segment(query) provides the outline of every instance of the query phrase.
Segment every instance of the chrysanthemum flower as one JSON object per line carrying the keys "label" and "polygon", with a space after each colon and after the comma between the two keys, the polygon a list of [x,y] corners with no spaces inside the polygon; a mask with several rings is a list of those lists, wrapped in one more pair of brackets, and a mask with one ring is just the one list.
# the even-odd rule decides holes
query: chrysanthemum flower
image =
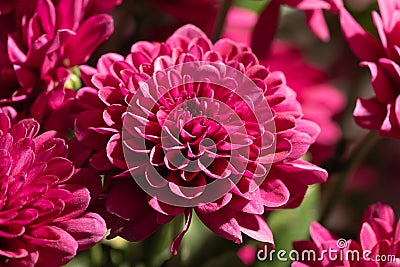
{"label": "chrysanthemum flower", "polygon": [[367,99],[358,98],[353,116],[358,124],[365,128],[370,129],[379,130],[380,135],[389,137],[400,138],[400,122],[399,124],[400,113],[398,109],[400,99],[398,89],[400,82],[399,61],[400,63],[399,48],[400,42],[398,36],[398,29],[400,26],[400,20],[397,15],[400,9],[400,1],[396,0],[390,1],[382,0],[378,0],[380,15],[374,10],[372,15],[375,26],[379,35],[379,41],[361,27],[348,12],[345,8],[340,11],[340,17],[342,30],[345,37],[355,55],[362,60],[362,65],[368,67],[371,73],[371,79],[373,88],[375,93],[374,97]]}
{"label": "chrysanthemum flower", "polygon": [[[312,255],[312,250],[317,257],[308,259],[306,257],[300,262],[293,262],[292,267],[316,266],[320,267],[327,266],[398,266],[400,262],[400,250],[399,246],[400,242],[400,220],[396,225],[394,213],[390,206],[381,203],[377,203],[370,206],[365,212],[362,219],[362,225],[359,236],[359,241],[340,239],[332,234],[317,222],[315,222],[311,225],[310,234],[313,241],[298,241],[294,242],[293,246],[299,253],[299,255],[306,255],[303,251],[307,251],[308,255]],[[322,261],[317,259],[323,257]],[[328,253],[329,249],[333,252]]]}
{"label": "chrysanthemum flower", "polygon": [[[98,61],[97,70],[82,66],[83,79],[88,86],[77,92],[78,101],[86,110],[79,115],[75,122],[75,133],[78,140],[95,151],[90,160],[91,166],[115,177],[106,179],[107,195],[104,214],[111,230],[111,236],[119,235],[129,240],[136,241],[143,239],[174,217],[184,213],[186,221],[185,227],[172,244],[171,251],[176,254],[181,239],[189,226],[193,208],[202,222],[217,234],[238,243],[242,242],[242,233],[263,242],[273,243],[272,233],[261,215],[267,210],[297,207],[301,203],[308,185],[323,182],[327,179],[327,172],[301,159],[320,131],[316,124],[303,119],[302,111],[294,92],[286,86],[283,74],[279,72],[269,72],[267,68],[261,65],[248,47],[239,45],[228,39],[222,39],[213,45],[202,31],[190,24],[179,29],[164,43],[139,42],[132,46],[131,53],[126,58],[117,54],[106,54]],[[165,189],[170,200],[179,198],[180,204],[169,202],[161,195],[145,193],[136,183],[132,176],[147,183],[147,192]],[[223,193],[215,199],[205,201],[212,193],[206,189],[215,181],[227,181]],[[194,204],[193,199],[204,197],[200,203]]]}
{"label": "chrysanthemum flower", "polygon": [[101,183],[100,177],[89,171],[75,170],[71,162],[66,159],[67,149],[64,140],[55,137],[55,132],[46,132],[38,136],[39,125],[34,119],[25,119],[11,126],[9,118],[5,113],[0,113],[0,223],[0,266],[60,266],[66,263],[76,255],[77,251],[90,247],[103,238],[106,231],[104,220],[97,214],[86,212],[90,199],[90,191],[79,183],[85,175],[85,182],[93,187]]}
{"label": "chrysanthemum flower", "polygon": [[[80,64],[85,63],[96,48],[113,33],[113,21],[111,16],[103,13],[110,11],[120,0],[108,1],[92,0],[88,1],[76,0],[53,1],[49,0],[16,0],[0,6],[0,27],[1,31],[0,38],[0,83],[2,87],[0,95],[0,106],[11,105],[21,112],[28,113],[40,122],[45,121],[50,113],[54,112],[64,116],[58,119],[65,120],[69,102],[64,105],[59,96],[63,93],[67,99],[74,93],[71,85],[64,89],[59,89],[58,96],[49,99],[52,90],[70,78],[71,73],[69,69]],[[44,128],[61,130],[59,126],[48,123]],[[39,100],[32,104],[33,100],[39,95]],[[42,99],[46,99],[54,104],[48,104]],[[35,106],[30,111],[29,108],[31,104]]]}

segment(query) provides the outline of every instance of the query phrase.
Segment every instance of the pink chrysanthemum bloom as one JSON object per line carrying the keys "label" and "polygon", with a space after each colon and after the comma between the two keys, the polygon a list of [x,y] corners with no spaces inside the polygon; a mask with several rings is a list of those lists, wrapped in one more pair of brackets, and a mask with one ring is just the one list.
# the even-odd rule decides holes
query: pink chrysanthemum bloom
{"label": "pink chrysanthemum bloom", "polygon": [[340,11],[340,17],[342,30],[345,37],[355,55],[362,60],[362,65],[368,67],[371,73],[371,79],[373,88],[375,93],[374,97],[367,99],[358,98],[353,115],[356,121],[360,126],[368,129],[379,130],[380,135],[389,137],[400,138],[400,112],[398,108],[400,100],[398,90],[400,83],[400,75],[399,66],[400,58],[399,49],[400,41],[398,37],[398,29],[400,26],[400,20],[397,15],[400,9],[400,1],[396,0],[387,1],[385,0],[378,0],[380,15],[374,10],[372,15],[375,26],[379,35],[379,41],[361,27],[348,12],[345,8]]}
{"label": "pink chrysanthemum bloom", "polygon": [[[261,64],[268,66],[271,71],[281,71],[285,74],[287,85],[295,91],[297,95],[297,99],[300,103],[304,114],[304,118],[317,122],[321,129],[321,131],[310,150],[314,163],[321,163],[329,157],[332,153],[335,145],[339,140],[341,136],[341,130],[334,120],[334,116],[340,113],[345,108],[345,98],[343,94],[329,82],[329,77],[324,71],[306,61],[300,50],[285,42],[278,40],[274,41],[268,54],[262,59],[260,59]],[[246,9],[234,7],[229,11],[223,36],[245,44],[250,44],[252,31],[257,21],[258,17],[257,13]]]}
{"label": "pink chrysanthemum bloom", "polygon": [[[297,241],[293,243],[294,249],[298,251],[300,256],[305,251],[315,251],[316,258],[305,258],[300,262],[295,262],[291,265],[295,267],[314,266],[318,267],[329,266],[392,266],[399,266],[400,262],[400,220],[396,225],[394,213],[390,206],[381,203],[377,203],[370,206],[365,212],[362,219],[362,225],[359,236],[359,241],[340,239],[332,234],[322,226],[316,222],[311,225],[310,234],[313,241]],[[329,250],[333,252],[329,256]],[[322,261],[317,259],[323,257]]]}
{"label": "pink chrysanthemum bloom", "polygon": [[71,162],[66,159],[67,149],[64,140],[55,137],[55,132],[46,132],[38,136],[39,125],[34,119],[25,119],[11,126],[9,117],[4,113],[0,113],[0,248],[0,266],[60,266],[66,263],[74,257],[78,250],[87,249],[102,239],[106,231],[104,220],[97,214],[85,211],[89,204],[90,198],[90,191],[79,183],[85,175],[85,183],[91,184],[92,187],[101,183],[99,175],[92,175],[92,172],[75,170]]}
{"label": "pink chrysanthemum bloom", "polygon": [[[73,87],[67,83],[66,88],[62,88],[64,84],[72,74],[69,69],[80,64],[85,63],[96,48],[113,33],[113,22],[112,17],[103,13],[110,11],[120,0],[105,1],[99,0],[65,0],[61,1],[41,0],[16,0],[0,5],[0,71],[0,83],[2,87],[0,95],[0,106],[12,105],[22,113],[28,113],[40,122],[47,121],[52,112],[58,113],[57,120],[62,121],[67,120],[67,113],[70,103],[64,99],[72,99],[74,94]],[[60,126],[47,122],[44,128],[61,130]],[[55,87],[59,87],[56,93],[50,93]]]}
{"label": "pink chrysanthemum bloom", "polygon": [[[75,138],[96,152],[89,159],[93,167],[108,173],[104,215],[111,230],[111,237],[118,235],[133,241],[144,239],[162,225],[183,212],[186,218],[185,227],[172,244],[171,251],[175,253],[184,234],[188,229],[193,209],[204,224],[217,234],[238,243],[242,242],[242,233],[263,242],[274,243],[268,226],[261,215],[267,210],[297,207],[301,203],[308,185],[325,182],[328,173],[318,167],[300,159],[315,140],[320,128],[315,123],[303,119],[302,111],[294,92],[286,86],[283,74],[279,72],[269,72],[267,68],[261,65],[249,48],[224,38],[213,44],[203,32],[194,26],[188,25],[179,29],[164,43],[138,42],[132,46],[130,55],[125,58],[116,54],[106,54],[98,61],[97,70],[89,67],[80,68],[85,82],[89,86],[78,91],[77,99],[86,110],[75,119]],[[229,190],[216,199],[199,203],[193,206],[168,204],[159,196],[145,193],[136,183],[131,175],[142,177],[148,184],[150,190],[167,189],[169,196],[188,203],[200,196],[206,195],[206,188],[214,181],[223,181],[233,177],[237,179],[234,185],[228,184]],[[191,163],[202,156],[212,159],[210,165],[203,162]],[[250,87],[240,87],[244,78],[252,82]],[[223,80],[224,86],[214,84],[214,80]],[[200,75],[204,82],[196,82],[195,75]],[[255,180],[262,176],[263,180],[255,187]],[[170,68],[178,68],[184,63],[180,73]],[[253,112],[261,115],[257,122]],[[236,75],[227,75],[232,69]],[[166,90],[166,85],[172,86],[172,90]],[[270,150],[272,146],[276,146],[276,152]],[[230,117],[229,110],[236,113]],[[125,203],[136,203],[130,207]],[[241,97],[234,96],[242,91]]]}

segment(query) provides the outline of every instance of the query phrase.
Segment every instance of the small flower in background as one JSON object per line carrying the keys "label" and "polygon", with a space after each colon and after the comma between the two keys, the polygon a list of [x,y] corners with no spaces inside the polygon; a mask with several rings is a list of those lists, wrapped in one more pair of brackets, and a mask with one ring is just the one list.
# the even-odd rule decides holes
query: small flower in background
{"label": "small flower in background", "polygon": [[258,249],[257,246],[250,244],[249,245],[245,245],[240,248],[237,252],[237,255],[240,259],[245,265],[252,265],[256,260],[256,254]]}
{"label": "small flower in background", "polygon": [[[70,161],[66,159],[67,153],[67,147],[64,140],[56,137],[57,132],[51,131],[38,135],[39,125],[34,119],[24,119],[12,125],[7,113],[0,112],[0,150],[1,154],[0,181],[0,266],[60,266],[71,260],[77,252],[91,247],[102,239],[106,231],[104,220],[97,214],[86,211],[90,201],[90,193],[95,194],[101,186],[100,177],[90,170],[75,169]],[[82,180],[89,187],[87,188],[81,184]],[[95,189],[91,193],[88,188]]]}
{"label": "small flower in background", "polygon": [[[146,175],[147,179],[154,179],[144,166],[155,168],[158,173],[162,173],[165,180],[171,189],[182,184],[191,187],[207,185],[211,180],[223,178],[229,165],[230,141],[219,126],[212,120],[193,118],[193,125],[185,127],[184,138],[198,140],[188,147],[184,142],[178,146],[188,150],[187,159],[194,157],[198,150],[193,146],[206,138],[212,138],[218,145],[216,154],[219,158],[217,164],[212,164],[202,171],[189,172],[183,171],[185,164],[179,167],[169,162],[174,158],[163,149],[171,150],[160,142],[160,130],[167,126],[162,123],[173,108],[189,98],[186,89],[179,87],[172,98],[161,99],[156,103],[148,118],[140,118],[142,112],[125,113],[130,100],[134,97],[141,83],[147,81],[153,74],[185,62],[211,61],[223,63],[233,67],[251,79],[270,106],[273,113],[276,133],[273,133],[277,149],[269,174],[259,188],[250,189],[252,181],[258,175],[255,170],[265,170],[267,162],[258,161],[257,156],[266,153],[259,140],[261,137],[240,103],[232,102],[231,97],[224,97],[223,88],[217,90],[213,87],[195,90],[190,95],[193,99],[204,97],[213,98],[235,108],[236,112],[252,135],[244,136],[240,142],[232,147],[250,147],[252,156],[240,160],[247,164],[246,170],[236,187],[218,200],[194,207],[195,212],[203,223],[217,234],[238,243],[242,243],[242,232],[262,242],[273,243],[272,234],[261,215],[267,210],[297,207],[300,204],[309,184],[325,182],[328,173],[318,167],[300,159],[315,140],[319,130],[315,123],[302,119],[302,111],[293,91],[286,86],[283,74],[279,72],[270,72],[258,63],[257,59],[246,46],[237,44],[227,38],[212,44],[206,35],[191,24],[178,29],[165,43],[138,42],[132,46],[131,54],[126,57],[116,54],[106,54],[98,61],[97,70],[86,66],[81,67],[82,78],[88,85],[78,92],[78,102],[87,109],[78,116],[75,125],[76,139],[95,151],[90,160],[90,164],[96,169],[110,173],[117,174],[115,178],[107,177],[107,195],[104,206],[106,211],[111,216],[105,216],[111,231],[111,237],[119,235],[131,241],[141,240],[177,215],[185,213],[186,225],[174,242],[170,250],[176,254],[181,239],[189,227],[192,209],[165,204],[154,197],[144,195],[131,177],[123,153],[122,129],[124,120],[137,118],[138,126],[131,129],[146,129],[150,132],[142,133],[140,138],[132,132],[127,147],[135,157],[145,154],[148,161],[137,160],[135,168]],[[134,141],[136,137],[139,142],[145,138],[147,146],[145,150],[138,149]],[[138,103],[147,103],[151,100],[144,97],[137,99]],[[133,201],[140,204],[134,207],[122,205]],[[219,108],[212,111],[221,116]]]}
{"label": "small flower in background", "polygon": [[[77,0],[71,1],[29,0],[16,0],[0,6],[0,29],[4,30],[0,38],[0,46],[2,50],[0,58],[1,81],[2,85],[0,105],[12,106],[18,110],[20,119],[26,116],[35,118],[41,123],[48,119],[53,121],[45,123],[44,129],[66,130],[58,124],[54,124],[54,117],[53,112],[64,115],[58,120],[67,119],[65,114],[69,107],[69,101],[72,97],[76,88],[67,83],[67,88],[63,88],[60,84],[64,84],[68,79],[74,79],[69,69],[77,65],[85,63],[96,48],[113,33],[113,17],[103,13],[109,11],[121,1],[105,1],[93,0],[87,1]],[[51,92],[56,88],[57,93]],[[29,105],[33,105],[32,110]]]}
{"label": "small flower in background", "polygon": [[379,39],[374,38],[371,34],[365,31],[343,7],[340,12],[340,21],[343,34],[352,50],[357,57],[362,60],[361,65],[369,68],[371,75],[371,82],[376,96],[368,99],[359,98],[353,114],[357,124],[367,129],[379,130],[380,135],[389,137],[400,138],[400,130],[398,104],[400,100],[398,90],[400,83],[399,67],[398,63],[400,59],[399,52],[398,28],[400,24],[400,21],[396,15],[400,7],[400,1],[395,0],[391,1],[378,0],[380,15],[375,11],[372,12],[373,21],[379,36]]}
{"label": "small flower in background", "polygon": [[[368,207],[363,216],[361,229],[359,235],[359,241],[350,240],[342,243],[339,238],[333,235],[317,222],[313,223],[310,229],[310,234],[313,241],[297,241],[293,243],[293,248],[301,254],[304,250],[315,251],[317,257],[323,256],[323,260],[306,260],[303,262],[295,262],[291,265],[295,267],[308,266],[397,266],[400,262],[400,250],[399,246],[400,242],[400,219],[396,224],[394,212],[391,207],[385,204],[377,203]],[[336,254],[337,257],[329,256],[328,253],[322,254],[329,249],[337,251],[343,250],[341,258],[339,253]],[[348,251],[358,252],[359,258],[352,256]]]}

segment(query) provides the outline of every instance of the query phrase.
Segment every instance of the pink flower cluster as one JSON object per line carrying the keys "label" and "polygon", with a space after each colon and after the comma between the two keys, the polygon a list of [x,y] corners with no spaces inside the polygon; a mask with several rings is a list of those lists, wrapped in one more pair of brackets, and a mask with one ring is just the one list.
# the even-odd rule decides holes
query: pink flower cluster
{"label": "pink flower cluster", "polygon": [[[317,222],[313,223],[310,229],[311,237],[313,241],[298,241],[294,242],[293,247],[301,254],[303,250],[314,251],[318,257],[323,256],[323,260],[309,260],[302,262],[293,262],[292,267],[316,266],[320,267],[325,266],[398,266],[400,262],[400,220],[396,224],[394,213],[390,206],[381,203],[377,203],[370,206],[365,212],[362,219],[362,226],[359,235],[359,242],[351,240],[342,243],[338,242],[338,238],[332,234]],[[337,252],[334,257],[330,257],[328,253],[322,254],[323,250],[327,251],[330,249]],[[346,252],[351,250],[352,254]]]}

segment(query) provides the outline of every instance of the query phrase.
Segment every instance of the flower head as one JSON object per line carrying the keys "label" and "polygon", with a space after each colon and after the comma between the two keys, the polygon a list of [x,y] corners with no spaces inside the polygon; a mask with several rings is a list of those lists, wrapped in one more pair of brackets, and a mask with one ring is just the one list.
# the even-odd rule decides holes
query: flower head
{"label": "flower head", "polygon": [[[112,236],[119,235],[129,240],[141,240],[177,215],[184,213],[186,220],[185,226],[172,245],[171,250],[175,253],[184,234],[188,229],[193,209],[204,224],[217,234],[238,243],[242,242],[242,233],[263,242],[273,243],[272,234],[261,215],[267,210],[295,207],[301,203],[308,185],[326,181],[327,172],[301,159],[320,131],[316,124],[303,119],[302,111],[294,92],[286,86],[283,74],[279,72],[269,72],[267,68],[261,65],[249,48],[225,38],[213,44],[202,31],[190,24],[179,29],[164,43],[139,42],[133,45],[127,58],[116,54],[107,54],[100,59],[96,70],[89,67],[82,67],[83,78],[89,86],[77,92],[78,103],[87,110],[79,114],[75,122],[75,132],[78,140],[94,150],[94,154],[90,158],[90,165],[110,175],[117,175],[107,181],[108,193],[105,203],[107,216]],[[131,207],[122,204],[134,200],[138,205]]]}
{"label": "flower head", "polygon": [[[78,170],[74,170],[72,163],[66,159],[67,149],[64,140],[55,137],[55,132],[46,132],[38,136],[39,125],[34,119],[26,119],[12,125],[7,113],[0,113],[0,230],[0,265],[7,264],[11,266],[60,266],[66,263],[74,257],[78,250],[89,248],[102,238],[106,230],[104,220],[97,214],[85,211],[89,204],[90,198],[90,193],[88,189],[80,184],[83,173]],[[83,170],[86,182],[93,186],[100,183],[99,176]]]}
{"label": "flower head", "polygon": [[398,88],[400,79],[399,68],[400,57],[398,48],[400,43],[398,36],[398,29],[400,25],[400,20],[396,14],[400,9],[400,1],[396,0],[390,1],[378,0],[380,15],[374,10],[372,14],[375,26],[379,35],[379,40],[364,30],[344,8],[340,10],[340,18],[342,30],[345,37],[355,55],[362,60],[362,65],[368,67],[371,73],[371,79],[373,88],[375,93],[374,97],[367,99],[358,98],[356,106],[353,114],[357,123],[364,128],[378,130],[382,136],[400,138],[400,125],[399,123],[400,113],[398,109],[399,97]]}
{"label": "flower head", "polygon": [[[310,234],[313,241],[298,241],[294,242],[293,246],[301,255],[304,250],[313,251],[317,257],[323,256],[323,260],[311,259],[306,259],[301,262],[295,262],[291,265],[295,267],[308,266],[397,266],[400,261],[400,248],[399,250],[400,238],[399,232],[400,226],[400,220],[396,224],[393,211],[390,206],[381,203],[377,203],[368,207],[363,216],[362,225],[359,236],[359,242],[352,240],[347,241],[339,238],[331,234],[322,226],[316,222],[311,225],[310,230]],[[331,256],[323,252],[329,250],[338,252],[335,255]],[[394,256],[395,259],[389,258]]]}

